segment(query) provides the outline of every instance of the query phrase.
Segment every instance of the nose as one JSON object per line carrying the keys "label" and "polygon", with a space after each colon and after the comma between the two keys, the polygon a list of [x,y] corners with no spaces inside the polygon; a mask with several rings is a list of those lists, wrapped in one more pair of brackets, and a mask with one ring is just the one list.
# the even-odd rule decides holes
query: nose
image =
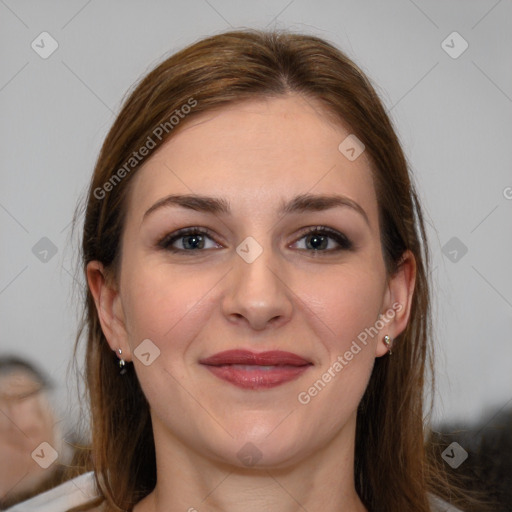
{"label": "nose", "polygon": [[234,268],[228,275],[226,283],[227,288],[222,305],[223,313],[230,322],[241,325],[245,324],[255,330],[260,331],[271,325],[275,328],[286,324],[290,319],[293,311],[292,292],[286,284],[286,273],[279,261],[278,257],[268,246],[263,248],[263,252],[253,261],[249,263],[236,253],[234,255]]}

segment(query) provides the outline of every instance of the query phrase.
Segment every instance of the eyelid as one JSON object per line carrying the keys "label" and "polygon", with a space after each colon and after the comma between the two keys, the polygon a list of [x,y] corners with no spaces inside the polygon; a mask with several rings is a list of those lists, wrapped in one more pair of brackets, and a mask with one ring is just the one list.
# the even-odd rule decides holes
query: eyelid
{"label": "eyelid", "polygon": [[[204,235],[211,239],[216,243],[219,244],[216,240],[214,233],[209,228],[196,226],[191,226],[182,228],[167,234],[160,239],[156,244],[160,247],[170,250],[171,243],[180,238],[186,236],[193,234],[199,234]],[[183,251],[186,252],[196,252],[194,251]],[[179,249],[175,251],[180,252]]]}
{"label": "eyelid", "polygon": [[344,250],[350,250],[354,249],[354,244],[350,238],[342,232],[324,225],[304,227],[300,234],[294,243],[297,243],[301,239],[310,234],[319,233],[334,239],[339,246],[337,249],[333,249],[321,251],[310,250],[305,252],[318,253],[332,253]]}
{"label": "eyelid", "polygon": [[[325,250],[312,250],[300,249],[304,252],[319,253],[329,253],[338,252],[344,250],[352,250],[354,246],[353,242],[343,233],[327,226],[317,225],[302,228],[299,235],[295,235],[295,239],[288,246],[296,243],[309,234],[318,233],[325,235],[336,241],[339,247],[335,249]],[[216,240],[216,236],[210,228],[196,226],[192,226],[179,229],[162,237],[156,244],[160,247],[173,253],[198,253],[203,252],[207,249],[197,250],[191,250],[177,249],[172,247],[172,243],[181,238],[193,234],[198,234],[203,235],[209,238],[217,244],[223,245]]]}

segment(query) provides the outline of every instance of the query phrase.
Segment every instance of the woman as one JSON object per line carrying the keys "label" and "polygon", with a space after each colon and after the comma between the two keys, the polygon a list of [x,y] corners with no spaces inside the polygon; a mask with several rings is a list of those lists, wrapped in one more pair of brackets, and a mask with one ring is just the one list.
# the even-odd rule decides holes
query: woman
{"label": "woman", "polygon": [[136,512],[167,510],[273,510],[413,511],[454,510],[434,495],[456,496],[443,479],[441,461],[428,461],[424,449],[423,384],[431,350],[427,251],[422,215],[400,145],[384,108],[366,77],[345,55],[322,39],[298,34],[235,31],[204,39],[169,58],[145,77],[128,98],[105,141],[96,166],[87,201],[83,240],[83,263],[88,283],[85,325],[87,336],[87,380],[92,412],[92,457],[98,496],[79,510],[132,510]]}

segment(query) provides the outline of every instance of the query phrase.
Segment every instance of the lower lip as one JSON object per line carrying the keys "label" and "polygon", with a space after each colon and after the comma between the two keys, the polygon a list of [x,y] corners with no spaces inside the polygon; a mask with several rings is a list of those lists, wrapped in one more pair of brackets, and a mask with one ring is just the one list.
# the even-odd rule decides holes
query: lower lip
{"label": "lower lip", "polygon": [[260,369],[263,367],[256,365],[251,365],[249,369],[246,365],[233,365],[217,366],[205,365],[207,369],[219,378],[245,389],[265,389],[272,388],[293,380],[297,378],[305,372],[311,365],[299,366],[276,366],[270,369]]}

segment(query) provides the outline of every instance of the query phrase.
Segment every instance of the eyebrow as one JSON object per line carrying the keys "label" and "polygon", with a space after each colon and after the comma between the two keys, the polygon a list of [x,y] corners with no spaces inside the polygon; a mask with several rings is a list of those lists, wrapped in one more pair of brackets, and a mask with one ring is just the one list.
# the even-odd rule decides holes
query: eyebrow
{"label": "eyebrow", "polygon": [[[325,195],[316,195],[307,193],[296,196],[287,202],[282,201],[278,214],[288,214],[323,211],[338,207],[347,207],[357,212],[364,218],[365,222],[369,225],[369,220],[366,212],[358,203],[347,197],[335,194]],[[230,203],[227,199],[194,194],[178,195],[173,194],[165,197],[159,200],[148,209],[143,216],[143,220],[158,209],[175,206],[216,215],[220,214],[231,215]]]}

